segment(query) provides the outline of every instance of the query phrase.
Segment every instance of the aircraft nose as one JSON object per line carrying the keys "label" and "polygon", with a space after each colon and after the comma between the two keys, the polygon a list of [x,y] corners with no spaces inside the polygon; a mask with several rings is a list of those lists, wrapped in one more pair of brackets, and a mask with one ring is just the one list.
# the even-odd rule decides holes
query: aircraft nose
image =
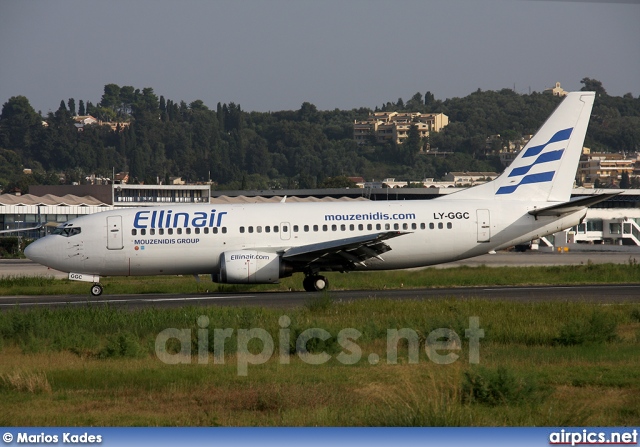
{"label": "aircraft nose", "polygon": [[46,251],[47,253],[46,245],[47,245],[44,239],[40,239],[33,242],[26,247],[24,251],[25,256],[31,260],[38,263],[43,264],[46,257]]}

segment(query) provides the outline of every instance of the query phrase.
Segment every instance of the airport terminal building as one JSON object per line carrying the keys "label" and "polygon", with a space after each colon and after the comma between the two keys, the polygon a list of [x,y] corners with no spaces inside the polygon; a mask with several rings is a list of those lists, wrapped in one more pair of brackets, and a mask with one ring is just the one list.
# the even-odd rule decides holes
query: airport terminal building
{"label": "airport terminal building", "polygon": [[[299,190],[238,191],[212,192],[208,185],[137,185],[116,184],[112,185],[44,186],[32,186],[26,195],[0,194],[0,229],[9,230],[33,227],[40,223],[45,224],[45,230],[34,230],[20,234],[25,237],[38,238],[57,225],[82,215],[116,209],[120,207],[150,206],[176,204],[280,202],[285,195],[288,201],[385,200],[426,200],[455,192],[457,188],[399,188]],[[585,221],[576,227],[540,240],[542,246],[563,246],[573,244],[621,245],[640,246],[640,190],[606,190],[606,192],[620,192],[616,196],[589,208]],[[603,190],[575,188],[571,197],[588,196],[603,192]],[[6,233],[0,236],[11,236],[17,233]]]}

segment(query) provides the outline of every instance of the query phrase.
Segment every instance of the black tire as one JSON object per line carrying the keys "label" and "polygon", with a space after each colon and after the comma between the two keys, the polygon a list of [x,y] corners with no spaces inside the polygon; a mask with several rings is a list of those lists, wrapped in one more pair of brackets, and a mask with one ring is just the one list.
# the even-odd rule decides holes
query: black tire
{"label": "black tire", "polygon": [[103,291],[103,287],[99,284],[94,284],[91,288],[91,294],[94,296],[99,296],[101,295]]}
{"label": "black tire", "polygon": [[315,277],[309,276],[305,276],[305,278],[303,280],[303,287],[305,291],[310,292],[315,291],[313,283],[313,278]]}

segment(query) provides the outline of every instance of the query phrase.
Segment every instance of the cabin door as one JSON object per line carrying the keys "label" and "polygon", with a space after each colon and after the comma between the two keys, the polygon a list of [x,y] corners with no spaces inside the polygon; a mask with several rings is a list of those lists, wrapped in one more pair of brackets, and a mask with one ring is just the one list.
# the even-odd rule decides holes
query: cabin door
{"label": "cabin door", "polygon": [[123,249],[122,219],[122,216],[108,216],[107,219],[107,248],[110,250],[119,250]]}
{"label": "cabin door", "polygon": [[485,209],[478,209],[477,212],[477,242],[482,243],[486,242],[490,242],[491,235],[490,224],[490,215],[489,210]]}

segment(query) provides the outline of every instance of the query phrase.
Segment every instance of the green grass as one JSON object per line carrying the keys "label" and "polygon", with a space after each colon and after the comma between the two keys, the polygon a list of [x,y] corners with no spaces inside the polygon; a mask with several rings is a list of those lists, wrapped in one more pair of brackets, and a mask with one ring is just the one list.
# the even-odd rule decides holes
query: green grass
{"label": "green grass", "polygon": [[[382,290],[399,288],[447,287],[518,285],[550,285],[636,283],[640,282],[640,264],[635,263],[623,264],[588,264],[583,265],[542,267],[470,267],[466,266],[444,269],[428,268],[424,269],[374,272],[331,273],[327,274],[332,290],[354,289],[365,290]],[[212,283],[209,277],[203,275],[197,283],[192,276],[114,277],[107,277],[100,279],[107,294],[154,293],[217,293],[263,291],[302,291],[302,274],[297,274],[290,278],[284,278],[279,285],[225,285]],[[49,277],[29,277],[14,276],[0,278],[0,295],[89,295],[89,283],[53,279]]]}
{"label": "green grass", "polygon": [[[343,303],[333,301],[330,294],[320,294],[294,310],[254,308],[200,307],[128,310],[110,307],[10,310],[0,313],[0,424],[10,426],[26,425],[162,425],[294,425],[394,426],[525,425],[637,425],[640,415],[640,303],[605,305],[585,303],[521,303],[475,300],[402,301],[381,299]],[[275,354],[261,364],[249,364],[247,376],[239,375],[238,330],[262,327],[275,342]],[[191,363],[171,365],[162,362],[155,356],[155,339],[166,328],[190,329]],[[333,338],[306,348],[313,353],[327,352],[331,360],[321,365],[307,364],[295,349],[296,342],[282,343],[291,363],[283,364],[279,357],[283,326],[291,340],[308,328],[325,329]],[[424,344],[430,330],[450,327],[462,339],[457,361],[447,365],[434,364],[425,353]],[[397,364],[387,362],[387,329],[409,328],[419,335],[420,351],[417,363],[411,363],[406,343],[399,343]],[[469,364],[469,341],[464,335],[471,316],[477,316],[485,333],[480,342],[480,365]],[[337,356],[354,352],[336,342],[337,334],[348,327],[362,334],[354,341],[362,352],[356,364],[340,363]],[[224,365],[212,361],[215,329],[234,329],[225,346]],[[198,365],[198,316],[207,315],[208,363]],[[264,346],[255,339],[248,347],[256,355]],[[369,362],[371,352],[380,355],[377,365]],[[177,341],[167,344],[170,352],[178,351]]]}

